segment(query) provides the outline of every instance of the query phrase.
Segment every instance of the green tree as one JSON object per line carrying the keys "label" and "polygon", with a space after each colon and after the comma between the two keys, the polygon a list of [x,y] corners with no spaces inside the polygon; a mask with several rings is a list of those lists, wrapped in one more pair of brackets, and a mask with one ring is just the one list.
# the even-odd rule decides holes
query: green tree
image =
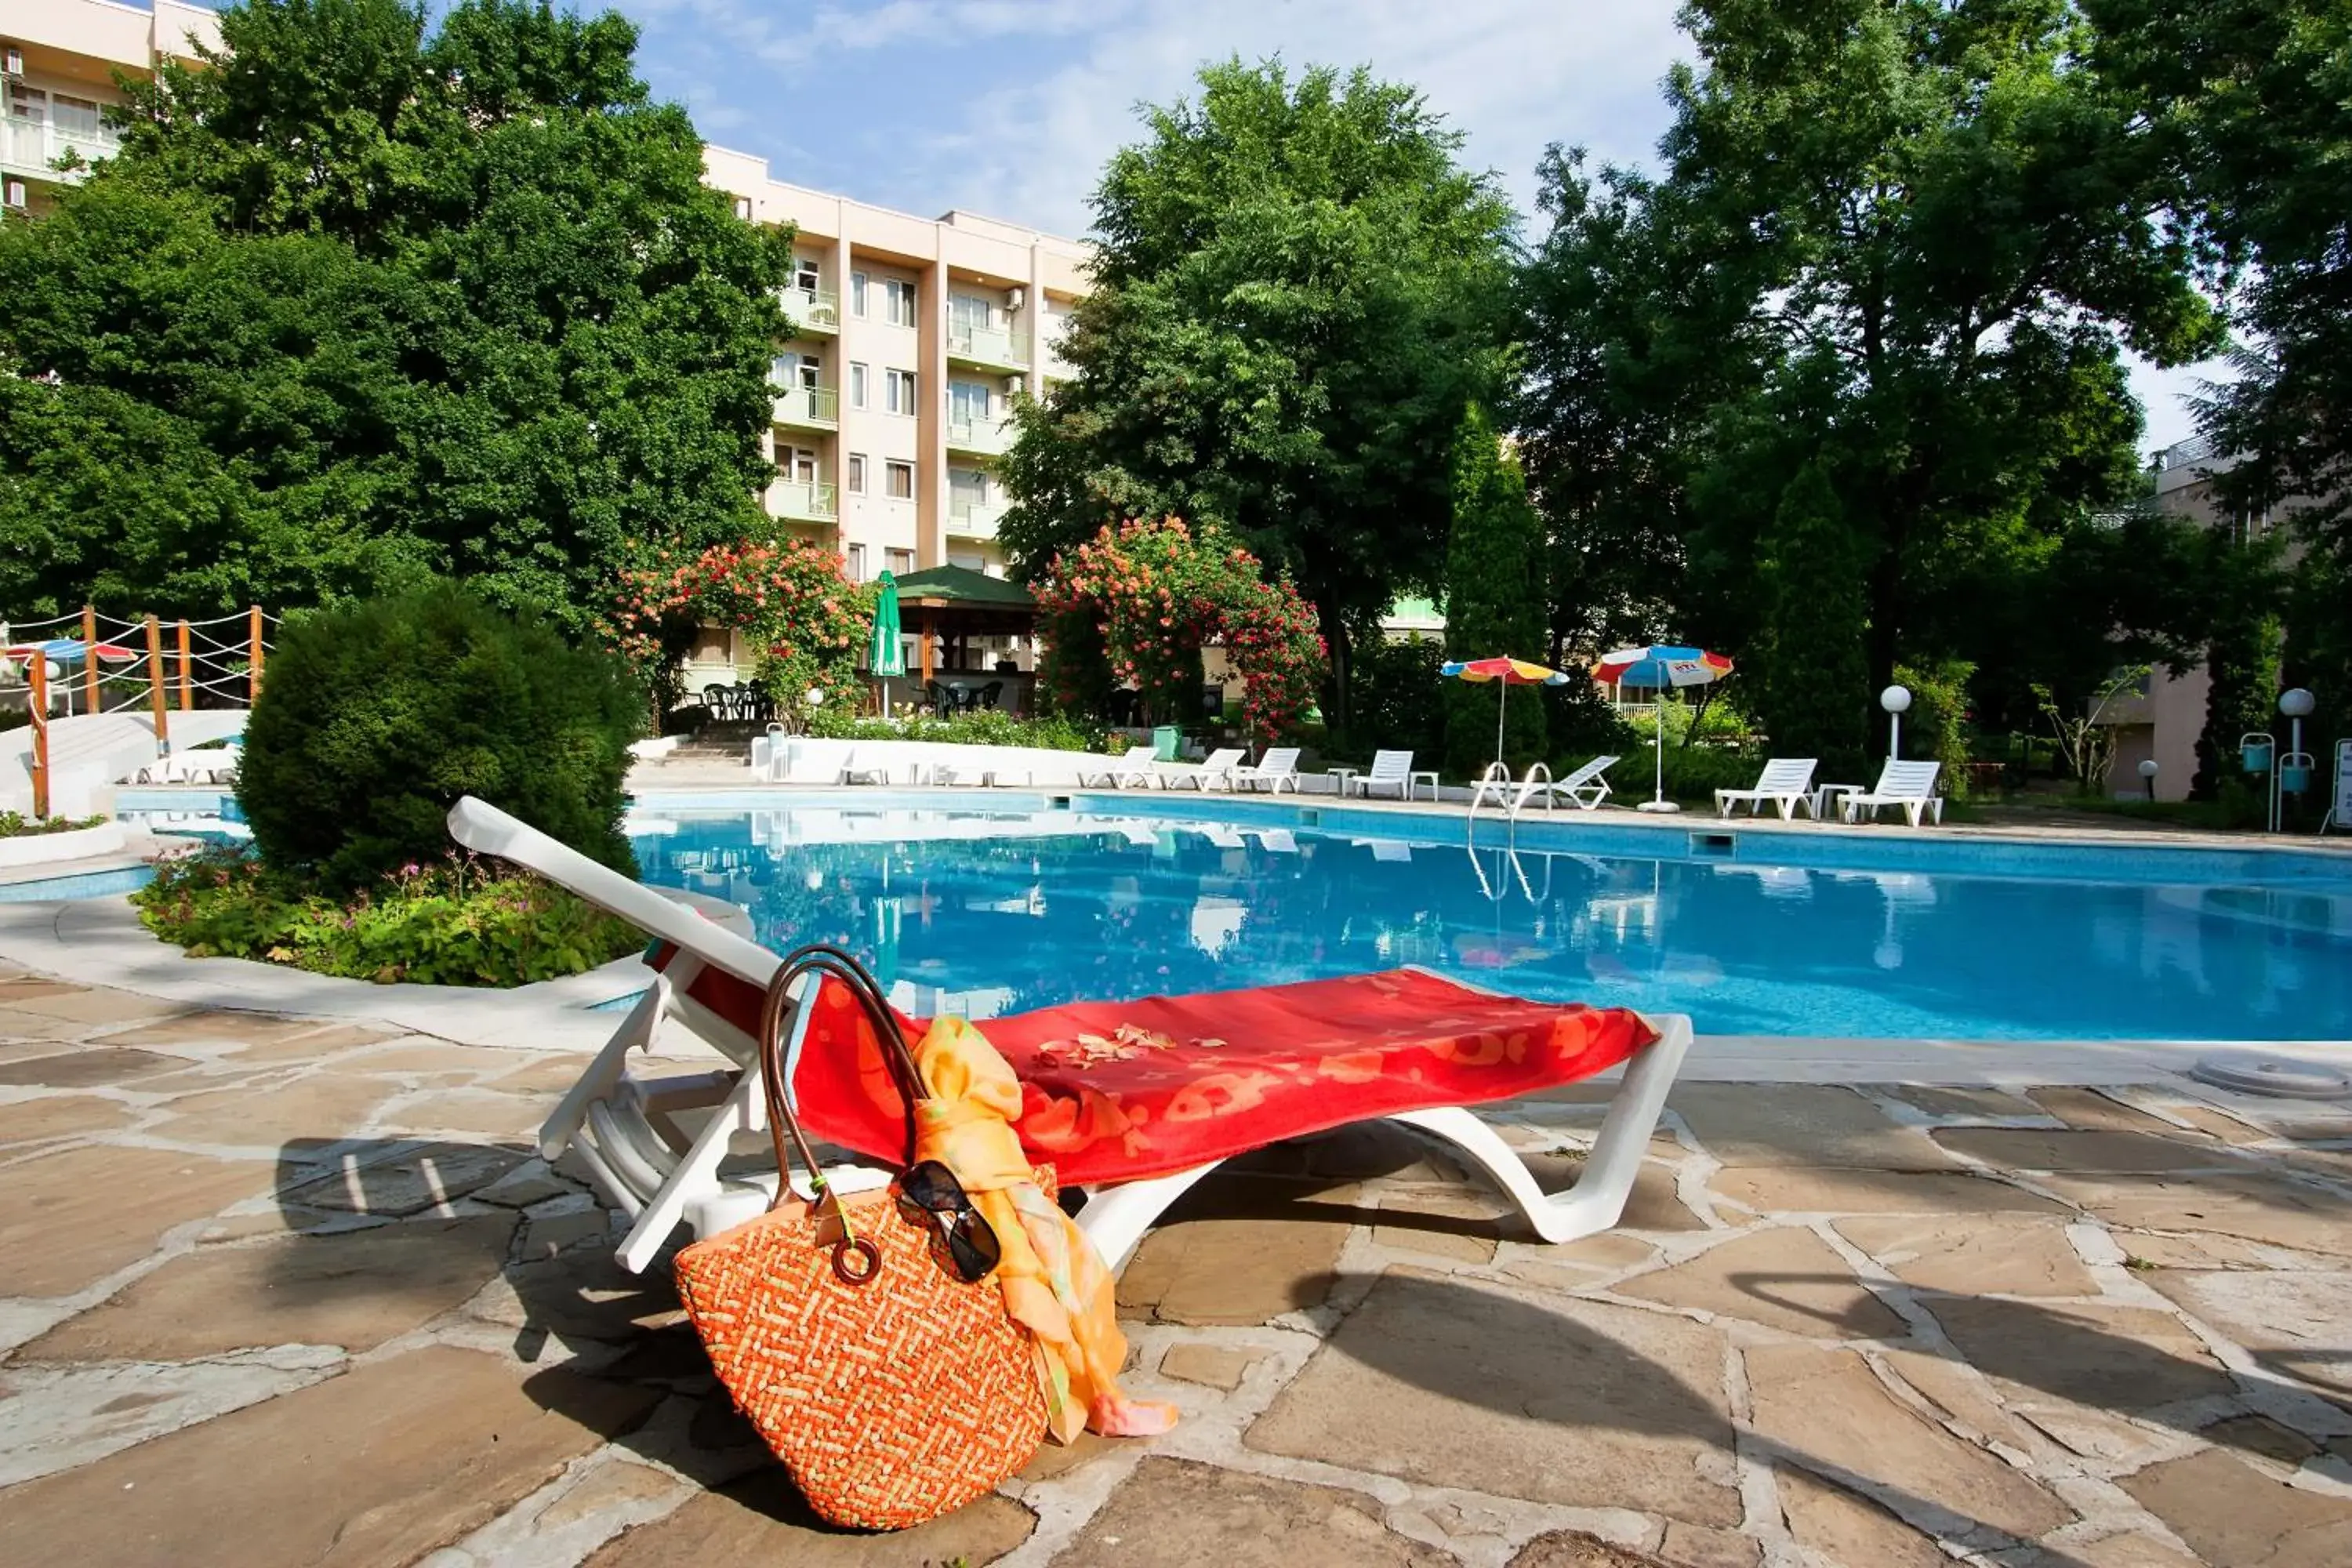
{"label": "green tree", "polygon": [[1872,563],[1863,552],[1864,537],[1843,514],[1838,497],[1820,463],[1802,467],[1780,496],[1772,523],[1759,545],[1757,590],[1762,607],[1759,633],[1742,663],[1754,705],[1776,754],[1817,757],[1829,773],[1851,774],[1868,749],[1865,585]]}
{"label": "green tree", "polygon": [[[2302,547],[2295,572],[2266,592],[2289,596],[2284,669],[2269,669],[2273,651],[2246,642],[2247,616],[2238,616],[2213,650],[2240,661],[2217,672],[2217,713],[2235,706],[2219,696],[2263,676],[2305,683],[2319,697],[2319,733],[2352,730],[2352,186],[2345,169],[2352,141],[2352,10],[2338,0],[2083,0],[2097,29],[2092,59],[2117,89],[2138,102],[2179,173],[2179,219],[2202,244],[2210,286],[2228,304],[2242,342],[2232,356],[2234,377],[2200,411],[2202,435],[2234,460],[2214,477],[2223,504],[2238,515],[2274,515]],[[2214,732],[2205,743],[2231,746],[2236,735]]]}
{"label": "green tree", "polygon": [[1833,612],[1861,637],[1862,659],[1832,702],[1859,710],[1901,661],[1994,663],[2011,604],[2040,597],[2055,563],[2136,491],[2139,418],[2119,356],[2124,346],[2169,364],[2211,352],[2219,322],[2192,281],[2192,246],[2167,216],[2175,188],[2163,146],[2132,105],[2084,63],[2088,40],[2078,16],[2054,0],[1835,0],[1795,9],[1766,0],[1698,0],[1683,13],[1700,59],[1669,79],[1675,119],[1654,184],[1611,174],[1602,202],[1578,179],[1555,178],[1555,231],[1569,223],[1549,287],[1572,303],[1580,265],[1608,282],[1591,341],[1551,374],[1569,411],[1597,410],[1583,431],[1549,425],[1559,404],[1528,404],[1548,510],[1562,471],[1594,482],[1577,513],[1608,519],[1601,538],[1632,542],[1664,518],[1678,549],[1646,552],[1672,589],[1655,630],[1738,654],[1776,637],[1762,573],[1793,481],[1815,463],[1838,503],[1831,516],[1854,535],[1833,557],[1862,563],[1859,614]]}
{"label": "green tree", "polygon": [[1407,88],[1317,68],[1294,79],[1278,65],[1245,66],[1236,59],[1202,69],[1200,98],[1148,111],[1148,139],[1113,157],[1093,201],[1099,240],[1093,292],[1076,310],[1061,353],[1076,374],[1016,411],[1017,437],[1003,465],[1011,507],[1000,531],[1024,577],[1042,581],[1056,555],[1119,519],[1173,515],[1224,527],[1318,606],[1334,665],[1333,717],[1343,721],[1347,650],[1403,587],[1434,588],[1443,570],[1449,440],[1465,405],[1501,383],[1510,211],[1490,180],[1458,167],[1459,138]]}
{"label": "green tree", "polygon": [[43,223],[0,228],[0,285],[13,303],[1,323],[0,585],[35,609],[94,596],[120,608],[215,608],[256,598],[305,604],[436,572],[465,577],[494,603],[541,608],[582,630],[621,570],[656,542],[695,549],[757,528],[771,346],[784,322],[775,298],[789,259],[784,240],[740,221],[701,178],[701,144],[681,109],[651,103],[632,66],[635,28],[614,14],[585,19],[523,0],[458,0],[428,33],[424,10],[392,0],[257,0],[222,12],[223,49],[198,68],[169,64],[131,95],[123,149]]}
{"label": "green tree", "polygon": [[[1544,538],[1515,454],[1504,448],[1485,410],[1473,403],[1461,421],[1453,447],[1451,524],[1445,567],[1447,656],[1466,660],[1500,656],[1536,661],[1541,656],[1545,639]],[[1443,689],[1446,701],[1446,758],[1455,773],[1475,777],[1496,758],[1497,694],[1491,686],[1455,682]],[[1523,690],[1517,702],[1503,700],[1502,755],[1517,772],[1547,754],[1545,709],[1533,691]]]}

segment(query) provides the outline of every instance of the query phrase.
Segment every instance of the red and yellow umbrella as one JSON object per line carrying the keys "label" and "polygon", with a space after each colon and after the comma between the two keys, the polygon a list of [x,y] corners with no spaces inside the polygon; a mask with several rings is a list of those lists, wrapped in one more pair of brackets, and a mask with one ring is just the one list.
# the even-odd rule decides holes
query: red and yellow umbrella
{"label": "red and yellow umbrella", "polygon": [[1508,685],[1562,685],[1572,678],[1567,674],[1541,665],[1505,656],[1465,661],[1449,661],[1442,666],[1442,675],[1475,683],[1498,682],[1497,742],[1496,767],[1504,767],[1504,721]]}

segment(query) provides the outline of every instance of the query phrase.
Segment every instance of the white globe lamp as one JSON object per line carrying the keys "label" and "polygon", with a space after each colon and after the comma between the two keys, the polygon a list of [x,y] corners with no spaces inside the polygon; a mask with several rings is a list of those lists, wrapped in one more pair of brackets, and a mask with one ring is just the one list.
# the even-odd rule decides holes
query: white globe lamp
{"label": "white globe lamp", "polygon": [[1880,694],[1878,702],[1890,718],[1889,761],[1899,757],[1899,741],[1901,715],[1908,710],[1912,703],[1912,693],[1901,684],[1887,686]]}

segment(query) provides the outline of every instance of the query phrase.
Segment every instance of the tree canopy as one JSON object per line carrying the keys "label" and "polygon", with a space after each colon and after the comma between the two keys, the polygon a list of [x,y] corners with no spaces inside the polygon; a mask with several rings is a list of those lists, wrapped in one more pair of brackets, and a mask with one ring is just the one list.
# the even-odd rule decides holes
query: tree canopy
{"label": "tree canopy", "polygon": [[1897,665],[1957,658],[1979,666],[1979,692],[2021,699],[2048,662],[2032,622],[2064,562],[2116,528],[2137,490],[2139,417],[2119,354],[2126,346],[2166,364],[2211,353],[2221,323],[2195,284],[2190,241],[2168,217],[2175,184],[2164,148],[2129,102],[2082,62],[2089,43],[2082,18],[2053,0],[1843,0],[1795,9],[1766,0],[1700,0],[1683,14],[1699,58],[1668,80],[1675,117],[1655,181],[1558,155],[1546,170],[1550,230],[1522,286],[1533,376],[1524,411],[1542,501],[1577,590],[1602,587],[1601,605],[1556,616],[1557,628],[1647,617],[1645,631],[1737,650],[1790,740],[1827,748],[1862,733],[1868,696]]}
{"label": "tree canopy", "polygon": [[701,143],[682,110],[651,102],[632,65],[635,28],[614,14],[586,19],[524,0],[459,0],[428,30],[424,9],[391,0],[278,0],[222,12],[223,47],[196,67],[170,63],[131,96],[123,148],[42,221],[0,227],[0,598],[22,613],[47,613],[88,598],[131,612],[320,602],[434,573],[463,576],[493,603],[542,609],[582,630],[625,567],[658,542],[694,550],[757,528],[769,361],[788,257],[784,239],[734,218],[724,195],[702,184]]}
{"label": "tree canopy", "polygon": [[1076,374],[1016,412],[1018,436],[1003,466],[1012,505],[1000,531],[1023,573],[1038,578],[1055,555],[1121,518],[1178,515],[1228,531],[1318,606],[1335,660],[1344,664],[1349,633],[1370,626],[1402,584],[1438,585],[1446,535],[1449,439],[1468,401],[1495,393],[1503,376],[1510,210],[1490,180],[1458,166],[1459,140],[1411,89],[1319,68],[1292,78],[1280,65],[1230,61],[1202,69],[1200,99],[1148,110],[1146,140],[1113,157],[1093,201],[1100,243],[1092,293],[1077,307],[1061,352]]}

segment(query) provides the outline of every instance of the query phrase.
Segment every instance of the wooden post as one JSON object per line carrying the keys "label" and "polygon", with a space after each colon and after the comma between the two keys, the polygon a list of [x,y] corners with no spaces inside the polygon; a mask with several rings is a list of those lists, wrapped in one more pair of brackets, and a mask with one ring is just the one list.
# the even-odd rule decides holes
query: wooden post
{"label": "wooden post", "polygon": [[83,658],[86,711],[93,715],[100,711],[99,662],[97,655],[97,626],[94,607],[86,604],[83,614]]}
{"label": "wooden post", "polygon": [[188,623],[184,618],[178,623],[177,640],[179,690],[179,709],[186,712],[192,709],[192,695],[190,677],[190,636]]}
{"label": "wooden post", "polygon": [[47,658],[37,648],[29,660],[28,670],[32,731],[32,784],[34,817],[46,818],[49,813],[48,683]]}
{"label": "wooden post", "polygon": [[145,625],[152,721],[159,749],[159,755],[167,754],[170,749],[167,700],[163,673],[160,624],[156,616],[151,613],[145,618]]}
{"label": "wooden post", "polygon": [[262,637],[263,615],[259,605],[250,606],[248,617],[249,641],[248,706],[257,700],[263,673],[265,652]]}

